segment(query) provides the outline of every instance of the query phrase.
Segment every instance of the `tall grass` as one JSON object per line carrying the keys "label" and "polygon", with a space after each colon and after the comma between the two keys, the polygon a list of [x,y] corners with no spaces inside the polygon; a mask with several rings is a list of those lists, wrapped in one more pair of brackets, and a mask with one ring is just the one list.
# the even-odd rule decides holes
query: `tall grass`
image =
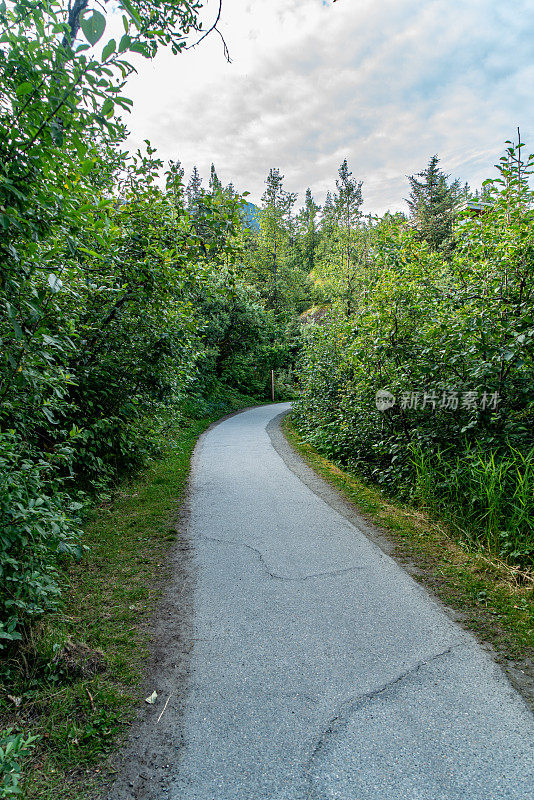
{"label": "tall grass", "polygon": [[411,449],[410,458],[415,470],[414,499],[429,509],[447,517],[454,526],[474,543],[513,564],[528,569],[532,569],[534,552],[534,448],[525,455],[510,445],[504,452],[486,452],[477,448],[469,448],[460,455],[452,453],[449,448],[430,453],[415,445]]}

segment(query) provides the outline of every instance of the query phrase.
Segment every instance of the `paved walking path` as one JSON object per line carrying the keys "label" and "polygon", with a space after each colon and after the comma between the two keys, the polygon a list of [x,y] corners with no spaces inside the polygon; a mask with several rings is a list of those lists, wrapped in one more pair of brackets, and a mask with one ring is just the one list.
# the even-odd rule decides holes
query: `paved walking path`
{"label": "paved walking path", "polygon": [[532,800],[534,783],[534,724],[530,712],[494,663],[467,633],[457,626],[410,576],[346,519],[297,478],[273,447],[265,426],[289,406],[280,404],[246,411],[210,429],[198,446],[192,476],[190,535],[195,553],[194,639],[181,736],[169,797],[175,800]]}

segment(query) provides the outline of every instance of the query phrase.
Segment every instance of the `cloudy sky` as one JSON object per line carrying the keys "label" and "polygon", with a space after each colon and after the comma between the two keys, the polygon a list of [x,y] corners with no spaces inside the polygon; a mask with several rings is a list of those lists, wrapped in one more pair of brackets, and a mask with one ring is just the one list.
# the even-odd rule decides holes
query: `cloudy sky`
{"label": "cloudy sky", "polygon": [[[339,164],[346,157],[355,176],[364,181],[364,210],[380,213],[388,209],[404,209],[408,191],[405,175],[419,172],[436,152],[445,171],[477,186],[490,175],[507,139],[512,138],[519,124],[523,138],[534,151],[534,0],[516,0],[512,5],[496,0],[324,0],[224,0],[221,26],[233,63],[225,63],[220,38],[214,33],[197,48],[177,56],[162,51],[153,62],[142,62],[127,91],[136,104],[128,121],[132,148],[148,137],[164,158],[180,159],[188,174],[195,163],[206,180],[213,161],[221,179],[251,193],[251,200],[259,201],[268,169],[277,166],[286,177],[285,188],[299,193],[299,201],[309,185],[320,202],[334,184]],[[207,0],[201,15],[207,26],[217,13],[218,0]]]}

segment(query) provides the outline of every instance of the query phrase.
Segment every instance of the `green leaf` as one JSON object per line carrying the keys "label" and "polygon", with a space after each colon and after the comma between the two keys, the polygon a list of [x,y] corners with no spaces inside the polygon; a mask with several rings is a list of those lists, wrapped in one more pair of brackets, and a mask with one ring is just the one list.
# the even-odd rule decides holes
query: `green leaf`
{"label": "green leaf", "polygon": [[64,132],[63,125],[59,122],[53,119],[50,123],[50,131],[54,142],[57,146],[62,147],[64,140]]}
{"label": "green leaf", "polygon": [[124,52],[124,51],[129,49],[131,45],[131,38],[127,33],[122,36],[122,37],[119,44],[119,52]]}
{"label": "green leaf", "polygon": [[88,148],[86,144],[82,142],[80,138],[75,134],[71,134],[71,140],[74,145],[76,149],[77,154],[80,159],[83,158],[86,153]]}
{"label": "green leaf", "polygon": [[137,41],[136,43],[135,41],[130,45],[130,50],[141,54],[148,59],[150,56],[150,51],[146,43],[141,42]]}
{"label": "green leaf", "polygon": [[104,258],[95,251],[89,248],[80,245],[79,250],[89,255],[102,261],[104,261]]}
{"label": "green leaf", "polygon": [[16,337],[19,341],[23,341],[24,337],[23,333],[18,323],[15,319],[11,320]]}
{"label": "green leaf", "polygon": [[91,45],[95,45],[100,39],[105,31],[106,23],[104,15],[97,11],[93,11],[91,17],[84,17],[81,22],[81,27],[85,36]]}
{"label": "green leaf", "polygon": [[109,98],[107,98],[104,103],[102,107],[102,114],[108,117],[110,117],[113,113],[114,108],[114,104],[112,100]]}
{"label": "green leaf", "polygon": [[111,39],[104,47],[102,53],[102,61],[106,61],[116,50],[116,43],[115,39]]}
{"label": "green leaf", "polygon": [[95,162],[94,159],[87,159],[82,164],[80,169],[80,173],[85,176],[86,175],[90,172],[93,167]]}
{"label": "green leaf", "polygon": [[119,105],[123,108],[129,111],[130,110],[132,105],[133,105],[133,101],[128,98],[121,97],[117,97],[116,99],[115,97],[115,103]]}
{"label": "green leaf", "polygon": [[42,411],[44,415],[51,424],[57,424],[57,423],[52,412],[50,408],[43,406]]}
{"label": "green leaf", "polygon": [[16,632],[6,632],[0,629],[0,639],[4,639],[13,641],[22,639],[22,635],[20,633]]}
{"label": "green leaf", "polygon": [[16,95],[19,97],[25,96],[33,90],[33,85],[29,82],[23,82],[17,87],[16,91]]}

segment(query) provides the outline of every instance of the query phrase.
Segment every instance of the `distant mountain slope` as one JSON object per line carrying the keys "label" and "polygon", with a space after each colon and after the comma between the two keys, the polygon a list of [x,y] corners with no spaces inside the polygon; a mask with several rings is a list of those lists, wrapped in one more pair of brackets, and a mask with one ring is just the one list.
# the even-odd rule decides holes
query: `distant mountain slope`
{"label": "distant mountain slope", "polygon": [[251,203],[244,200],[242,205],[243,211],[243,217],[246,224],[255,229],[259,231],[259,222],[257,217],[258,207]]}

